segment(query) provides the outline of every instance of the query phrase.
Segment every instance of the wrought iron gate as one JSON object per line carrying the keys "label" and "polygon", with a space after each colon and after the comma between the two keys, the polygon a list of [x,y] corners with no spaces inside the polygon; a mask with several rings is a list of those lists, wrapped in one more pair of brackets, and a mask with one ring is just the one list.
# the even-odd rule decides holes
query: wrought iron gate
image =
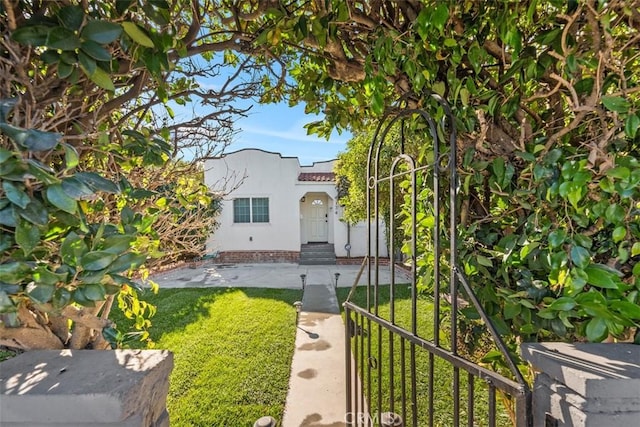
{"label": "wrought iron gate", "polygon": [[[438,115],[445,118],[438,122],[424,110],[405,109],[381,121],[370,147],[367,169],[369,226],[367,286],[351,293],[344,305],[346,316],[346,362],[347,406],[346,423],[351,426],[492,426],[503,425],[530,426],[530,389],[470,286],[458,264],[456,240],[458,226],[455,122],[447,103],[439,96],[433,95]],[[508,372],[503,375],[473,361],[464,342],[466,336],[460,328],[470,324],[484,323],[488,337],[480,345],[495,347],[494,354],[502,357]],[[409,269],[409,284],[403,284],[395,268],[402,263]],[[382,268],[390,268],[390,284],[379,284],[379,274]],[[386,245],[378,224],[386,223],[388,262],[381,255]],[[477,320],[470,319],[462,313],[475,313]],[[421,141],[415,138],[420,134],[425,135]]]}

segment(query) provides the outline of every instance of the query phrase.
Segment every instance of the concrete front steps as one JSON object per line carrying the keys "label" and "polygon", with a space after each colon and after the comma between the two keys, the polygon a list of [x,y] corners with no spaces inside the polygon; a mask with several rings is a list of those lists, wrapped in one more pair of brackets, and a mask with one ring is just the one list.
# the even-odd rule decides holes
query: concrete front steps
{"label": "concrete front steps", "polygon": [[306,244],[302,244],[301,247],[299,262],[300,265],[335,265],[336,263],[335,249],[333,244],[325,243],[310,243]]}

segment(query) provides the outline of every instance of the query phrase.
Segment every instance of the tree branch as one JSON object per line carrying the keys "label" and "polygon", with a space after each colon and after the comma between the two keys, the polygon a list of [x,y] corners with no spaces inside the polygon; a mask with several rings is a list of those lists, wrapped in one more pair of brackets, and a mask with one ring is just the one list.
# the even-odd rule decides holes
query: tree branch
{"label": "tree branch", "polygon": [[101,114],[104,116],[110,112],[120,107],[124,104],[130,101],[141,94],[148,80],[148,73],[145,71],[141,71],[136,76],[130,89],[122,95],[121,95],[106,102],[100,109]]}

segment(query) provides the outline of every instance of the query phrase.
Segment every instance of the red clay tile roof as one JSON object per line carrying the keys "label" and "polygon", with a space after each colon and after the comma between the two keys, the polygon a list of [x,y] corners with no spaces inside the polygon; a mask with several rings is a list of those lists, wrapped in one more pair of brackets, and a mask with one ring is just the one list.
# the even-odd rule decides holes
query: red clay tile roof
{"label": "red clay tile roof", "polygon": [[335,174],[331,172],[311,172],[309,173],[300,173],[298,179],[300,181],[324,182],[333,182],[335,179]]}

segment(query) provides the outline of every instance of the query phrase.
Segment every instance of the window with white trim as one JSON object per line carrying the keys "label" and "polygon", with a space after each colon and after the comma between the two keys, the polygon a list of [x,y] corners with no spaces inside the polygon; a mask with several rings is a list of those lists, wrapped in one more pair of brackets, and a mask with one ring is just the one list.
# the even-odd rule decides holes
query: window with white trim
{"label": "window with white trim", "polygon": [[266,197],[254,197],[252,198],[237,198],[233,200],[233,219],[234,223],[269,223],[269,199]]}

